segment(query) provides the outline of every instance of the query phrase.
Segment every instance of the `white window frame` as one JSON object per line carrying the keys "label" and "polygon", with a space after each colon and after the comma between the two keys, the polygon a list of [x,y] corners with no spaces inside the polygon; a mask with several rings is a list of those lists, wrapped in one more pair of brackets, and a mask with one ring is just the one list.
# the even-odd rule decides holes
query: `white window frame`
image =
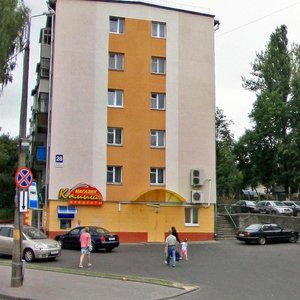
{"label": "white window frame", "polygon": [[164,93],[157,93],[153,92],[152,94],[151,92],[151,109],[156,110],[165,110],[166,108],[166,94]]}
{"label": "white window frame", "polygon": [[109,52],[109,70],[113,70],[122,71],[124,70],[124,54],[122,53]]}
{"label": "white window frame", "polygon": [[[163,168],[151,167],[150,170],[150,184],[153,185],[164,185],[165,183],[165,169]],[[162,181],[161,179],[162,177]]]}
{"label": "white window frame", "polygon": [[[107,184],[121,184],[122,182],[122,167],[120,166],[107,166]],[[109,174],[112,179],[110,182],[109,179]]]}
{"label": "white window frame", "polygon": [[151,70],[153,74],[166,74],[166,58],[162,57],[152,57],[152,61]]}
{"label": "white window frame", "polygon": [[41,43],[44,45],[51,45],[51,29],[49,28],[43,28],[41,31]]}
{"label": "white window frame", "polygon": [[152,37],[159,38],[166,38],[166,23],[162,22],[153,21],[152,24]]}
{"label": "white window frame", "polygon": [[185,226],[199,226],[199,209],[195,207],[186,207],[185,210]]}
{"label": "white window frame", "polygon": [[110,33],[119,34],[123,34],[124,32],[125,19],[123,18],[118,17],[110,16]]}
{"label": "white window frame", "polygon": [[[123,144],[123,130],[122,128],[112,127],[108,127],[107,130],[107,144],[109,145],[122,146]],[[119,139],[118,137],[120,137],[120,141]],[[112,140],[110,143],[110,139]]]}
{"label": "white window frame", "polygon": [[163,130],[151,130],[150,133],[150,146],[156,148],[165,148],[165,131]]}
{"label": "white window frame", "polygon": [[[107,103],[108,107],[115,107],[122,108],[123,106],[124,91],[122,90],[113,89],[109,89],[108,92],[108,96]],[[110,101],[112,98],[112,103],[110,103]]]}

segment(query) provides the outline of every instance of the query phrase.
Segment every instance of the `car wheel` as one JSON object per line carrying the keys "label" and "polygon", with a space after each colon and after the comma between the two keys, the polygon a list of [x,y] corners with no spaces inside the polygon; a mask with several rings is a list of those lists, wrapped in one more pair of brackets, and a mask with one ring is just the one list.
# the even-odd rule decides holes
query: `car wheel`
{"label": "car wheel", "polygon": [[266,244],[266,238],[264,237],[260,237],[258,240],[258,244],[262,245]]}
{"label": "car wheel", "polygon": [[34,259],[34,254],[32,250],[30,249],[25,249],[24,252],[24,258],[26,262],[32,262]]}
{"label": "car wheel", "polygon": [[289,239],[289,242],[292,243],[296,243],[298,239],[296,235],[293,234]]}
{"label": "car wheel", "polygon": [[276,215],[277,214],[275,210],[273,210],[272,213],[272,215]]}
{"label": "car wheel", "polygon": [[61,249],[63,248],[63,243],[62,239],[58,239],[57,241]]}

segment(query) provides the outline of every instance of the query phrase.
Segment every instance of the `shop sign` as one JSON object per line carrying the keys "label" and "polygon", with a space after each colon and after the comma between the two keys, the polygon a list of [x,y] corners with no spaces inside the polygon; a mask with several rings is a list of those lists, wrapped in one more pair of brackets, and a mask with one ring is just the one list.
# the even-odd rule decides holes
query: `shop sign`
{"label": "shop sign", "polygon": [[98,189],[90,185],[83,183],[81,183],[70,189],[68,188],[61,188],[59,191],[58,198],[64,200],[68,200],[69,205],[82,206],[101,206],[103,203],[103,199],[102,195]]}

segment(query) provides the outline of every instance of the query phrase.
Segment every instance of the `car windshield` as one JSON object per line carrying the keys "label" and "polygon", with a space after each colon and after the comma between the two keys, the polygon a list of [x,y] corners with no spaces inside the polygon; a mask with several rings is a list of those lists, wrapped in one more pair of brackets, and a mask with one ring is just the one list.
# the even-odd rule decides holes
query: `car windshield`
{"label": "car windshield", "polygon": [[285,204],[279,201],[275,201],[271,204],[274,206],[285,206]]}
{"label": "car windshield", "polygon": [[298,206],[300,206],[300,201],[294,201],[294,203]]}
{"label": "car windshield", "polygon": [[29,240],[30,239],[47,239],[47,236],[42,232],[36,228],[32,227],[25,227],[27,228],[23,228],[23,232]]}
{"label": "car windshield", "polygon": [[254,201],[246,201],[246,204],[249,205],[255,206],[256,204],[256,202]]}
{"label": "car windshield", "polygon": [[244,230],[259,230],[261,227],[261,225],[259,224],[253,224],[249,226]]}

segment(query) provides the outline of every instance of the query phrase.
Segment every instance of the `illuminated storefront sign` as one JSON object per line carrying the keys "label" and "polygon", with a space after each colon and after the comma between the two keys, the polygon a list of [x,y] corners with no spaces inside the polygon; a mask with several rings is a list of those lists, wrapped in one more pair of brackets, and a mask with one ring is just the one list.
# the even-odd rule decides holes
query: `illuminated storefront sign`
{"label": "illuminated storefront sign", "polygon": [[68,188],[62,188],[60,189],[58,194],[58,198],[64,200],[68,200],[69,205],[73,205],[80,206],[80,205],[87,206],[99,206],[103,204],[103,199],[102,195],[98,189],[90,185],[83,183],[81,183],[70,189]]}

